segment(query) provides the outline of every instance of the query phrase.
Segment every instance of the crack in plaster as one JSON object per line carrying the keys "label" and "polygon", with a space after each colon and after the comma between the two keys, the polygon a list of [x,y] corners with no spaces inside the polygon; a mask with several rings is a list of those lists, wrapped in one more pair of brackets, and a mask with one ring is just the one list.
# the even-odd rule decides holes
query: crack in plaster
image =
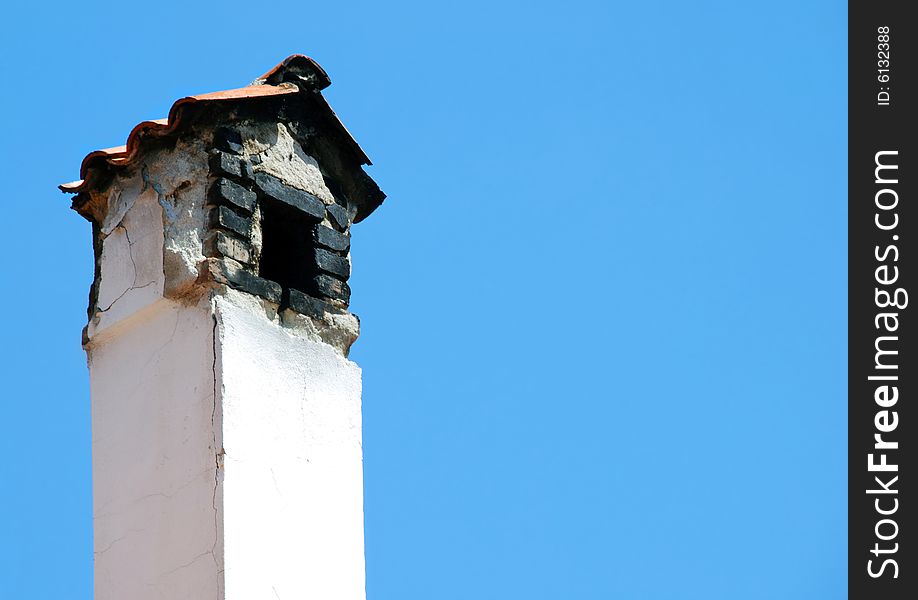
{"label": "crack in plaster", "polygon": [[[202,558],[210,554],[213,554],[212,551],[206,551],[196,556],[190,561],[179,566],[169,571],[159,574],[158,577],[161,578],[174,573],[182,569],[186,568],[190,566]],[[147,584],[153,586],[159,585],[157,584]]]}
{"label": "crack in plaster", "polygon": [[173,329],[168,340],[158,347],[151,355],[149,359],[145,362],[141,369],[141,375],[137,379],[137,383],[132,389],[126,397],[133,398],[137,391],[139,389],[143,386],[144,379],[147,369],[154,360],[158,360],[160,353],[173,343],[176,332],[177,334],[180,319],[180,315],[176,311],[175,316],[175,322],[173,326]]}
{"label": "crack in plaster", "polygon": [[203,236],[204,214],[203,202],[207,183],[207,172],[200,167],[208,159],[203,143],[199,140],[186,143],[180,141],[176,147],[166,153],[169,161],[164,161],[161,154],[153,153],[140,171],[143,189],[150,196],[155,195],[155,200],[161,213],[163,239],[162,256],[163,258],[163,296],[179,299],[191,291],[200,274],[199,267],[204,258],[201,245]]}
{"label": "crack in plaster", "polygon": [[[144,495],[132,500],[132,504],[137,504],[149,499],[157,497],[171,499],[179,494],[194,483],[199,480],[202,475],[206,475],[209,471],[202,471],[197,473],[191,478],[177,488],[170,494],[157,492]],[[99,512],[94,514],[94,518],[101,519],[121,514],[125,511],[114,511],[112,512]],[[112,503],[108,502],[101,507],[103,509]]]}
{"label": "crack in plaster", "polygon": [[275,490],[277,491],[279,496],[283,495],[277,481],[275,472],[273,467],[269,469],[272,479]]}
{"label": "crack in plaster", "polygon": [[221,461],[226,452],[222,448],[217,451],[217,426],[216,419],[218,396],[217,390],[218,382],[218,377],[217,373],[219,324],[217,315],[216,306],[213,306],[212,316],[213,320],[212,342],[213,346],[213,360],[212,364],[213,382],[213,406],[211,418],[212,448],[215,456],[214,485],[212,500],[212,505],[214,512],[214,541],[210,552],[218,572],[218,578],[216,587],[217,595],[217,600],[221,599],[219,577],[221,573],[220,566],[216,556],[216,550],[219,539],[219,516],[217,506],[217,499]]}
{"label": "crack in plaster", "polygon": [[100,556],[108,551],[117,543],[125,539],[134,533],[139,533],[145,530],[142,529],[128,529],[124,535],[117,538],[111,541],[104,549],[94,552],[94,556]]}
{"label": "crack in plaster", "polygon": [[159,358],[159,354],[169,346],[173,342],[179,326],[180,318],[179,313],[175,313],[175,322],[171,333],[169,339],[160,346],[156,350],[144,364],[141,372],[145,373],[147,367],[155,360]]}
{"label": "crack in plaster", "polygon": [[126,239],[128,243],[128,256],[132,266],[133,277],[131,285],[120,294],[104,309],[97,309],[97,312],[104,313],[109,310],[130,291],[137,289],[142,289],[150,286],[156,283],[155,279],[141,286],[137,286],[137,268],[133,253],[133,246],[135,242],[131,241],[127,228],[123,224],[119,223],[112,231],[119,229],[123,230]]}
{"label": "crack in plaster", "polygon": [[127,200],[123,202],[124,194],[124,189],[117,190],[117,195],[109,199],[110,209],[104,220],[100,225],[100,233],[106,237],[112,233],[122,222],[125,216],[133,206],[136,199],[135,194],[129,194]]}

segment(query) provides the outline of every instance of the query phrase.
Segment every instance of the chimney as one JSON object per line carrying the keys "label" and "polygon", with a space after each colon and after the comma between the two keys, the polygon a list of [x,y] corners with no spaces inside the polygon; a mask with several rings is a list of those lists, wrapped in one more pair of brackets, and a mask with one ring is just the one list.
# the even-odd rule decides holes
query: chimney
{"label": "chimney", "polygon": [[385,196],[361,168],[371,163],[320,94],[331,82],[315,61],[295,54],[247,87],[176,100],[167,119],[139,123],[130,133],[126,146],[89,153],[81,165],[81,180],[60,187],[75,196],[72,207],[92,224],[95,271],[83,339],[91,380],[95,600],[302,598],[356,600],[365,598],[361,428],[361,372],[346,356],[358,333],[358,319],[349,312],[350,228],[378,207]]}

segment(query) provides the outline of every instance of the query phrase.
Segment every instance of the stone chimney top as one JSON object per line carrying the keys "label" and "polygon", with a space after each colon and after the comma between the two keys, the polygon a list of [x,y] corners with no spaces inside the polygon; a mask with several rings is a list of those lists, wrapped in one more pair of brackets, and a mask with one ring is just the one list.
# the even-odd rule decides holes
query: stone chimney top
{"label": "stone chimney top", "polygon": [[[175,101],[166,119],[141,122],[132,129],[125,145],[89,153],[81,163],[80,180],[59,186],[62,191],[75,194],[72,208],[92,222],[98,263],[104,261],[102,241],[121,227],[128,238],[141,237],[125,228],[125,217],[140,196],[152,195],[162,210],[164,245],[162,294],[178,298],[211,281],[259,296],[283,308],[321,319],[345,310],[349,304],[350,225],[364,219],[383,202],[385,195],[361,167],[372,164],[320,93],[331,83],[325,71],[309,57],[293,54],[246,87],[186,97]],[[100,312],[109,311],[107,290],[119,297],[148,282],[135,274],[127,288],[113,290],[101,276],[101,264],[97,264],[97,275],[92,287],[87,344],[98,327]]]}

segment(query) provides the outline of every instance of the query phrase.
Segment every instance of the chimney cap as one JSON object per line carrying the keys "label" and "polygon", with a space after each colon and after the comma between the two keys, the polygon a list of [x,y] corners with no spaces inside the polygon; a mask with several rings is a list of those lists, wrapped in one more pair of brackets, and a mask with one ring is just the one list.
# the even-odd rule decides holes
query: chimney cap
{"label": "chimney cap", "polygon": [[295,54],[286,58],[251,84],[245,87],[184,97],[174,102],[166,119],[142,121],[132,129],[125,145],[89,152],[81,163],[79,180],[59,185],[62,192],[75,194],[96,189],[110,179],[113,173],[130,166],[136,161],[148,140],[174,135],[182,130],[185,109],[192,105],[246,103],[281,96],[292,96],[301,92],[313,94],[319,108],[339,137],[353,154],[359,164],[369,165],[373,164],[321,94],[321,90],[329,86],[331,81],[322,67],[312,59],[302,54]]}

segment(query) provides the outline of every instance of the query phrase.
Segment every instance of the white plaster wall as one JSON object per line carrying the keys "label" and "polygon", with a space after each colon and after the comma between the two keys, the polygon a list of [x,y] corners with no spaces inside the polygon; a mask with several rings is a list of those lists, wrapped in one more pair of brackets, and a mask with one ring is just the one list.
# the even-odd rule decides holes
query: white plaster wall
{"label": "white plaster wall", "polygon": [[[352,315],[330,315],[322,322],[291,314],[279,318],[275,308],[254,296],[199,282],[207,158],[199,142],[179,143],[166,159],[153,155],[144,167],[113,184],[102,232],[101,274],[95,311],[87,329],[92,402],[95,581],[95,600],[229,600],[274,599],[361,600],[365,599],[360,382],[360,368],[342,356],[357,334],[357,321]],[[298,183],[319,194],[321,178],[299,164],[304,157],[261,149],[267,170],[284,174],[305,171]],[[289,137],[285,129],[277,134],[285,145]]]}
{"label": "white plaster wall", "polygon": [[99,283],[96,311],[90,322],[89,331],[90,337],[94,337],[162,298],[164,285],[163,262],[163,226],[160,207],[153,189],[143,190],[138,187],[130,187],[114,193],[118,203],[125,208],[117,220],[109,219],[102,229],[101,277]]}
{"label": "white plaster wall", "polygon": [[359,368],[327,344],[311,341],[286,328],[253,297],[231,291],[225,296],[216,298],[219,358],[217,372],[221,387],[224,460],[223,478],[226,600],[272,599],[361,600],[365,597],[361,424],[361,377]]}
{"label": "white plaster wall", "polygon": [[219,521],[217,511],[214,413],[213,342],[214,321],[209,306],[184,306],[164,298],[136,313],[118,327],[117,335],[109,335],[89,348],[89,359],[92,402],[95,600],[195,600],[217,598],[221,555],[218,547]]}
{"label": "white plaster wall", "polygon": [[87,331],[92,340],[116,333],[118,323],[165,296],[175,297],[188,293],[198,278],[198,268],[203,260],[204,208],[207,178],[206,153],[200,140],[179,141],[172,150],[152,152],[140,167],[113,184],[108,195],[106,217],[99,227],[102,239],[101,272],[95,309]]}
{"label": "white plaster wall", "polygon": [[[200,246],[204,181],[202,153],[179,147],[168,161],[155,160],[111,186],[107,215],[100,227],[102,247],[96,307],[87,329],[92,404],[95,600],[141,600],[217,598],[221,588],[222,555],[216,461],[219,434],[214,396],[214,321],[209,294],[180,303],[163,297],[167,282],[195,279]],[[186,264],[184,268],[165,268],[169,262]]]}

